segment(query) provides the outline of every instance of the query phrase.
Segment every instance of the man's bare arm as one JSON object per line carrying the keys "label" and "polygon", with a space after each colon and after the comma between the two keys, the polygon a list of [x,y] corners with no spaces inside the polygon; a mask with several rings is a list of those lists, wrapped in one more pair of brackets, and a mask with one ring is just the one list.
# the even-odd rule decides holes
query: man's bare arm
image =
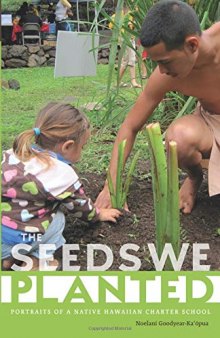
{"label": "man's bare arm", "polygon": [[[110,164],[110,171],[113,182],[115,185],[117,168],[118,146],[121,141],[127,139],[125,152],[124,163],[126,163],[128,157],[133,147],[134,142],[137,134],[139,130],[143,127],[147,120],[153,112],[156,107],[160,102],[163,98],[166,92],[170,91],[172,86],[172,82],[167,75],[160,75],[158,67],[151,76],[144,90],[140,95],[137,100],[135,104],[125,119],[120,128],[115,141],[113,148]],[[97,207],[111,207],[111,203],[107,183],[106,181],[104,188],[97,198],[96,203]]]}

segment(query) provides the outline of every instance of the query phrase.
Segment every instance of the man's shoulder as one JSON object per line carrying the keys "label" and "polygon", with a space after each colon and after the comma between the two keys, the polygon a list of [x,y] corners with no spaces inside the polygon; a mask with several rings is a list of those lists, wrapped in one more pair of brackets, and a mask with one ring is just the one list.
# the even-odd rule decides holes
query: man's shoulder
{"label": "man's shoulder", "polygon": [[213,24],[213,25],[208,28],[205,32],[209,34],[211,37],[211,35],[220,34],[220,21]]}
{"label": "man's shoulder", "polygon": [[210,46],[212,46],[212,49],[216,49],[216,52],[219,53],[220,53],[220,22],[216,22],[209,28],[205,31],[203,32],[205,33],[204,35],[209,42],[210,42]]}
{"label": "man's shoulder", "polygon": [[163,88],[164,91],[168,91],[175,90],[176,85],[179,83],[179,79],[161,73],[158,66],[157,66],[151,75],[149,80],[151,80],[157,88]]}
{"label": "man's shoulder", "polygon": [[219,21],[215,23],[211,26],[214,27],[214,29],[220,30],[220,21]]}

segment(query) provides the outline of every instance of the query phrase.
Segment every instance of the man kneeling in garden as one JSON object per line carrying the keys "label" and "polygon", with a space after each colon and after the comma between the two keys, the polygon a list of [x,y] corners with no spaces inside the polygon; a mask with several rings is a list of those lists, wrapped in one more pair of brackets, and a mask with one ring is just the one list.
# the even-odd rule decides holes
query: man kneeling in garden
{"label": "man kneeling in garden", "polygon": [[[194,205],[197,193],[203,178],[201,159],[210,158],[208,175],[209,191],[210,196],[220,194],[220,182],[219,178],[220,166],[220,21],[205,31],[201,31],[198,18],[192,7],[181,1],[160,1],[149,10],[143,24],[141,32],[141,42],[147,51],[150,58],[158,64],[151,76],[144,90],[138,98],[134,106],[128,114],[119,131],[114,146],[110,166],[110,172],[115,182],[117,163],[117,153],[118,145],[123,139],[127,139],[125,154],[125,162],[132,149],[136,136],[168,91],[176,91],[188,96],[193,96],[199,100],[194,113],[180,118],[171,123],[166,133],[166,142],[173,140],[177,142],[179,167],[187,172],[188,176],[180,189],[180,207],[184,213],[190,213]],[[110,207],[110,198],[107,183],[96,201],[97,207]]]}

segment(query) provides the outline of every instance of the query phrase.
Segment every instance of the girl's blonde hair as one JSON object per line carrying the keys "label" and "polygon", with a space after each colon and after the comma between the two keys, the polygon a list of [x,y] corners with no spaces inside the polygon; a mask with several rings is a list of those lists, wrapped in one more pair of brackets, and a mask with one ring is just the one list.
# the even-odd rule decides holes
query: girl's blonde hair
{"label": "girl's blonde hair", "polygon": [[[23,132],[14,140],[13,146],[13,150],[16,156],[23,162],[27,161],[34,156],[36,156],[43,162],[49,166],[51,162],[48,151],[53,151],[57,144],[70,140],[74,140],[77,144],[84,133],[90,126],[87,117],[81,112],[70,104],[52,102],[40,111],[37,117],[34,128]],[[33,147],[33,143],[44,150],[39,152],[39,151]],[[37,127],[38,133],[35,132]],[[35,138],[35,142],[33,142],[33,138]]]}

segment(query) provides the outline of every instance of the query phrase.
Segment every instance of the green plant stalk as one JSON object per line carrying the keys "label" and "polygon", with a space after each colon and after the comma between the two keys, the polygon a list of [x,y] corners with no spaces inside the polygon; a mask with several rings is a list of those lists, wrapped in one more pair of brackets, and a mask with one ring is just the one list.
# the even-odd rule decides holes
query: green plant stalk
{"label": "green plant stalk", "polygon": [[159,123],[154,123],[147,126],[147,131],[151,162],[152,170],[152,176],[153,192],[155,212],[156,233],[156,237],[157,253],[160,258],[166,241],[165,235],[166,227],[167,200],[167,171],[166,158],[163,145],[161,132]]}
{"label": "green plant stalk", "polygon": [[140,154],[140,151],[137,151],[137,152],[132,160],[131,164],[130,165],[129,169],[124,185],[122,197],[122,205],[124,206],[126,202],[127,197],[129,189],[132,179],[133,174]]}
{"label": "green plant stalk", "polygon": [[206,23],[209,17],[209,12],[207,11],[205,11],[201,22],[200,25],[202,30],[205,29]]}
{"label": "green plant stalk", "polygon": [[175,118],[176,119],[186,114],[190,114],[189,113],[192,109],[192,108],[195,103],[196,99],[193,97],[189,97],[185,103],[183,107],[180,111]]}
{"label": "green plant stalk", "polygon": [[[179,187],[178,170],[177,149],[177,145],[175,141],[170,141],[168,145],[168,154],[167,159],[168,165],[167,170],[168,174],[167,187],[167,207],[166,230],[166,242],[172,243],[172,246],[177,258],[179,256],[180,248],[180,224],[179,201]],[[173,270],[172,266],[168,260],[166,267],[167,270]]]}
{"label": "green plant stalk", "polygon": [[114,72],[115,62],[117,54],[117,50],[118,40],[121,30],[121,13],[123,8],[124,2],[124,0],[118,0],[117,5],[117,7],[114,20],[114,25],[112,30],[111,45],[109,59],[109,72],[107,82],[107,89],[106,96],[107,98],[110,91],[112,81]]}
{"label": "green plant stalk", "polygon": [[122,202],[123,184],[123,177],[124,159],[124,153],[126,144],[126,140],[124,140],[119,144],[118,149],[118,161],[117,166],[116,185],[116,203],[118,208],[123,208]]}
{"label": "green plant stalk", "polygon": [[110,173],[109,168],[107,171],[107,178],[108,186],[110,194],[111,202],[113,208],[117,208],[116,197],[115,190],[114,192],[114,187]]}
{"label": "green plant stalk", "polygon": [[113,208],[117,208],[122,209],[125,205],[134,170],[139,156],[139,151],[137,152],[131,162],[125,181],[123,180],[124,166],[124,155],[126,144],[126,140],[124,140],[119,144],[118,149],[118,157],[117,170],[116,181],[116,185],[115,189],[114,186],[109,169],[107,172],[107,178],[108,186],[110,194],[111,202]]}

